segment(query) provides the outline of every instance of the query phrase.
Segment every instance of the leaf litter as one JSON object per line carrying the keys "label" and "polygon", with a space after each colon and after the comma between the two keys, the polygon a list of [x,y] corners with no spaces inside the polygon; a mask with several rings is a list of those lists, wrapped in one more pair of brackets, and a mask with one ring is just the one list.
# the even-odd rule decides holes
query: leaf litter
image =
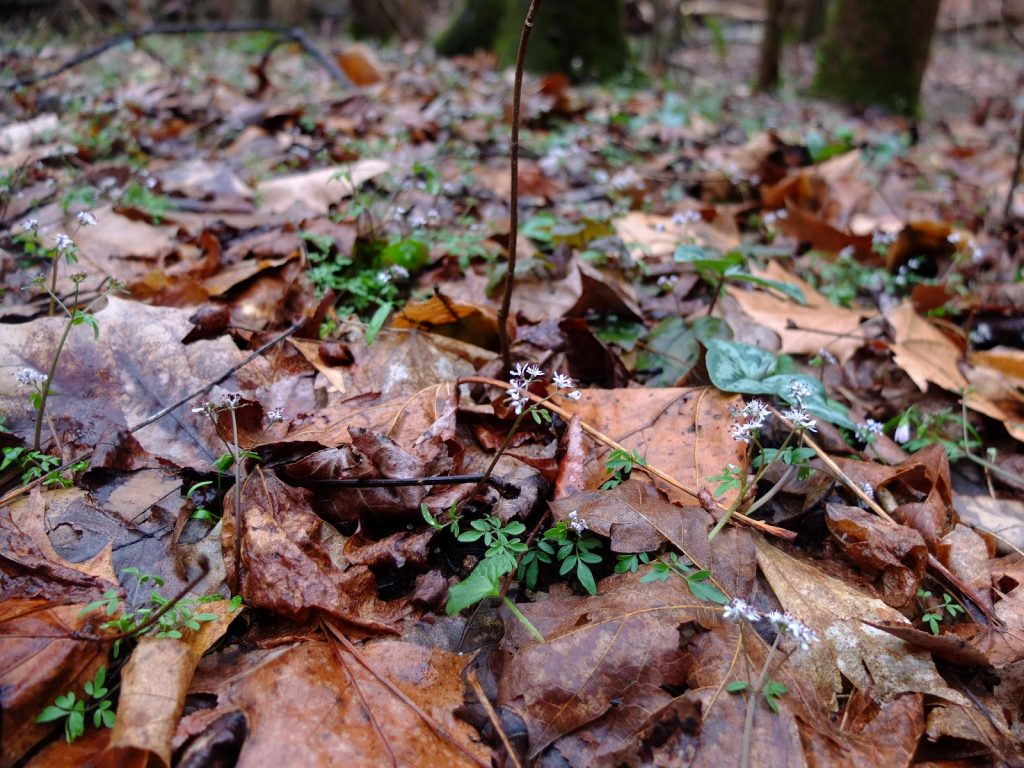
{"label": "leaf litter", "polygon": [[[530,382],[522,403],[544,403],[552,422],[527,418],[501,449],[516,417],[496,347],[508,229],[507,87],[486,56],[454,61],[355,47],[338,60],[366,88],[345,93],[322,72],[286,69],[252,85],[244,51],[201,44],[180,59],[201,85],[188,85],[137,49],[111,52],[121,76],[110,81],[96,62],[6,97],[0,141],[4,341],[0,348],[2,611],[0,618],[0,698],[6,723],[2,766],[129,760],[196,765],[226,754],[236,764],[392,764],[695,765],[729,761],[793,765],[906,765],[956,754],[1009,765],[1021,762],[1024,566],[1019,533],[1022,458],[1020,220],[998,221],[1012,166],[1013,107],[925,117],[915,146],[897,119],[748,95],[740,70],[726,72],[690,49],[678,91],[563,86],[560,98],[528,76],[512,357],[573,378],[577,400]],[[116,680],[116,725],[68,743],[37,715],[69,690],[81,697],[104,665]],[[222,597],[167,635],[127,638],[118,657],[102,624],[181,591]],[[993,75],[988,107],[1012,77],[997,56],[942,49],[958,79]],[[74,325],[47,379],[64,321],[42,287],[72,306],[93,300],[106,277],[125,285]],[[449,588],[485,571],[477,606],[447,617]],[[497,484],[444,481],[483,472],[501,448]],[[60,92],[88,94],[74,110],[53,118]],[[69,232],[76,260],[47,271]],[[941,95],[945,70],[933,66],[926,88]],[[513,536],[512,563],[475,571],[500,556]],[[4,50],[4,66],[24,67],[23,49]],[[279,87],[295,76],[306,95]],[[835,156],[812,159],[829,139]],[[516,568],[525,550],[537,569]],[[148,596],[141,574],[160,580]],[[789,431],[803,413],[812,427]],[[204,73],[216,57],[222,78]]]}

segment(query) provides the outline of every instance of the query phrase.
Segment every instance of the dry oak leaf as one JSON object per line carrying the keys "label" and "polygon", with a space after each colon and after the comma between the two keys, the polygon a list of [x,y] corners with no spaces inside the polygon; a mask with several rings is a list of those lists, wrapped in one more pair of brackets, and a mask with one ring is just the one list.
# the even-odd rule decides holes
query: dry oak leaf
{"label": "dry oak leaf", "polygon": [[615,707],[614,700],[631,698],[638,691],[683,683],[686,675],[686,655],[680,647],[680,626],[695,620],[699,615],[712,613],[708,606],[695,599],[680,579],[642,584],[635,573],[608,577],[599,583],[599,596],[553,598],[519,607],[546,639],[544,643],[535,643],[513,616],[506,617],[505,645],[515,650],[499,682],[498,703],[515,711],[525,721],[530,737],[529,757],[536,756],[558,738],[605,715]]}
{"label": "dry oak leaf", "polygon": [[109,646],[103,643],[75,640],[71,636],[76,630],[96,634],[101,620],[97,612],[82,616],[82,609],[117,583],[111,561],[111,548],[108,543],[92,560],[76,564],[65,561],[53,549],[44,530],[45,496],[38,487],[24,504],[0,508],[0,704],[3,714],[3,749],[0,753],[0,766],[6,768],[20,759],[24,753],[53,729],[53,724],[36,724],[35,719],[41,710],[69,689],[79,690],[106,661]]}
{"label": "dry oak leaf", "polygon": [[848,584],[832,577],[808,563],[790,556],[758,536],[754,536],[759,567],[785,610],[816,631],[822,640],[808,650],[794,655],[791,661],[803,677],[813,683],[823,697],[842,692],[841,674],[861,690],[872,689],[878,701],[887,702],[908,691],[929,694],[966,706],[968,700],[947,685],[936,670],[930,654],[912,648],[905,643],[868,623],[883,622],[889,625],[911,626],[900,613],[880,600],[870,597]]}
{"label": "dry oak leaf", "polygon": [[[709,484],[709,478],[719,474],[727,464],[744,465],[745,447],[730,436],[731,410],[742,405],[739,396],[721,392],[711,387],[692,388],[636,388],[607,390],[583,389],[579,401],[561,404],[566,411],[580,416],[584,423],[616,441],[627,449],[637,451],[647,464],[657,468],[694,492]],[[656,479],[654,484],[672,500],[685,506],[700,505],[696,496]],[[587,484],[596,489],[606,478],[604,460],[607,448],[594,447],[593,470]],[[722,498],[724,505],[731,503],[734,491]]]}
{"label": "dry oak leaf", "polygon": [[[133,426],[219,377],[247,357],[229,337],[197,341],[185,347],[180,341],[193,328],[188,319],[194,310],[155,307],[111,297],[95,316],[101,330],[98,339],[85,324],[73,329],[64,348],[54,380],[54,389],[63,395],[47,401],[47,414],[61,431],[74,432],[74,443],[64,445],[75,453],[114,439],[122,439],[126,427]],[[24,392],[15,388],[13,371],[26,366],[45,372],[63,327],[60,318],[40,318],[27,324],[4,327],[4,344],[0,346],[0,411],[11,415],[6,425],[11,431],[31,435],[35,413],[28,408]],[[132,436],[151,456],[208,472],[212,456],[219,456],[224,448],[208,418],[183,405],[174,414],[150,424]],[[265,358],[249,362],[222,385],[229,391],[240,391],[269,383],[272,374]]]}
{"label": "dry oak leaf", "polygon": [[[982,394],[969,391],[963,395],[969,384],[968,380],[961,371],[959,365],[962,354],[959,347],[914,310],[912,303],[908,302],[897,306],[886,313],[886,317],[893,331],[894,340],[891,346],[894,362],[904,370],[922,392],[926,390],[929,382],[955,394],[964,396],[967,407],[1012,426],[1019,422],[1019,418]],[[1022,433],[1015,428],[1015,437]]]}
{"label": "dry oak leaf", "polygon": [[214,620],[202,623],[198,632],[189,631],[183,639],[145,637],[140,640],[122,670],[116,722],[104,757],[112,766],[152,757],[168,768],[172,760],[172,742],[185,702],[185,698],[195,668],[203,654],[222,636],[239,612],[230,610],[228,600],[203,604],[202,612],[216,615]]}
{"label": "dry oak leaf", "polygon": [[780,351],[787,354],[814,355],[824,348],[833,354],[842,363],[848,361],[864,344],[864,334],[860,327],[862,318],[873,313],[842,308],[833,304],[809,284],[772,261],[765,270],[752,269],[756,276],[793,286],[801,290],[807,303],[803,305],[765,290],[745,290],[735,286],[727,287],[728,292],[740,305],[753,321],[769,328],[777,334],[781,341]]}
{"label": "dry oak leaf", "polygon": [[[246,479],[241,490],[241,572],[238,578],[239,590],[247,606],[270,611],[296,621],[303,621],[316,609],[352,625],[376,632],[396,632],[393,625],[408,611],[403,602],[385,603],[378,598],[375,577],[366,566],[348,567],[343,555],[344,537],[312,511],[309,492],[287,486],[271,474],[260,469]],[[233,492],[225,496],[221,543],[228,575],[228,583],[235,583],[235,502]]]}
{"label": "dry oak leaf", "polygon": [[881,589],[886,603],[895,607],[902,606],[914,597],[919,582],[926,570],[928,557],[927,545],[919,532],[906,526],[894,526],[856,507],[838,504],[827,504],[826,523],[836,544],[851,561],[867,574],[878,575],[881,580]]}
{"label": "dry oak leaf", "polygon": [[717,229],[699,219],[695,221],[674,221],[672,217],[634,211],[614,221],[616,235],[629,247],[635,258],[642,259],[671,257],[682,242],[695,243],[724,253],[741,245],[738,234]]}
{"label": "dry oak leaf", "polygon": [[[478,764],[445,740],[438,737],[408,706],[397,698],[354,658],[348,657],[344,667],[327,643],[309,642],[267,651],[241,652],[234,648],[207,657],[200,663],[190,693],[216,695],[217,707],[212,710],[200,710],[182,719],[178,737],[197,732],[226,713],[242,711],[248,726],[237,764],[238,768],[303,765],[316,766],[391,766],[391,758],[372,722],[377,722],[400,765],[421,768],[458,768]],[[453,715],[462,702],[464,687],[459,675],[469,657],[399,641],[376,641],[360,646],[360,653],[380,675],[390,680],[482,762],[488,759],[489,750],[480,744],[473,728]],[[370,720],[361,699],[367,700],[374,720]]]}
{"label": "dry oak leaf", "polygon": [[330,207],[351,194],[365,182],[387,171],[390,164],[383,160],[367,158],[350,165],[342,165],[284,176],[264,181],[257,185],[256,192],[262,201],[261,212],[275,214],[287,212],[300,216],[323,215],[329,213]]}
{"label": "dry oak leaf", "polygon": [[711,564],[711,544],[706,536],[712,523],[711,516],[700,507],[681,507],[664,500],[648,482],[632,478],[610,490],[583,491],[549,503],[554,521],[566,520],[570,512],[576,511],[592,531],[609,538],[611,551],[618,553],[637,553],[654,551],[668,540],[700,568],[709,568]]}

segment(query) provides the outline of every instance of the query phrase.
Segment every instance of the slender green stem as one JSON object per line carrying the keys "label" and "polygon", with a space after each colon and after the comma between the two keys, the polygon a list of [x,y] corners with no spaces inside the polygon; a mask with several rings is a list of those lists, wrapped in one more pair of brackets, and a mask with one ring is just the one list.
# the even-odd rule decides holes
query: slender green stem
{"label": "slender green stem", "polygon": [[232,592],[240,595],[241,581],[241,542],[242,538],[241,519],[241,487],[242,477],[241,458],[239,448],[237,422],[234,405],[229,408],[232,427],[232,443],[230,447],[234,458],[234,471],[235,477],[234,496],[235,500],[234,509],[235,526],[234,549],[234,556],[235,566]]}
{"label": "slender green stem", "polygon": [[505,604],[509,609],[524,626],[533,638],[542,643],[546,640],[539,631],[506,595],[503,599]]}
{"label": "slender green stem", "polygon": [[533,404],[517,416],[512,426],[506,435],[501,445],[484,472],[480,481],[474,489],[470,497],[474,496],[487,486],[491,475],[501,457],[508,447],[512,438],[518,429],[524,418],[535,410],[538,409],[551,399],[553,395],[549,395],[537,403]]}
{"label": "slender green stem", "polygon": [[[772,464],[776,462],[785,450],[796,431],[794,430],[789,433],[781,446],[770,461],[762,465],[755,474],[754,479],[749,483],[744,483],[734,502],[718,521],[708,535],[709,541],[713,541],[737,511],[743,500],[748,488],[755,487],[768,468]],[[755,502],[745,514],[749,516],[750,512],[758,508],[772,496],[768,496],[763,502]],[[788,477],[784,475],[777,485],[788,481]],[[767,492],[773,496],[778,491],[776,487]],[[760,448],[760,442],[756,446]]]}
{"label": "slender green stem", "polygon": [[[74,323],[74,311],[69,311],[67,322],[53,354],[47,377],[41,388],[39,409],[37,409],[33,441],[33,449],[39,451],[41,442],[41,432],[47,400],[51,390],[54,376],[63,349]],[[73,305],[77,308],[77,300],[79,288],[76,283]],[[51,302],[53,296],[51,292]]]}

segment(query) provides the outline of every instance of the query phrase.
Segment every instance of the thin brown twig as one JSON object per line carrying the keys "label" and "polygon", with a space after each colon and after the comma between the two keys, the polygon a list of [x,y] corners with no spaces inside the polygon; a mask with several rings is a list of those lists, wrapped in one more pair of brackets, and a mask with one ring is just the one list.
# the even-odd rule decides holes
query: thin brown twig
{"label": "thin brown twig", "polygon": [[[128,430],[132,434],[159,420],[199,396],[206,394],[215,386],[260,356],[269,349],[291,336],[308,321],[303,319],[261,346],[240,362],[228,368],[220,375],[196,391],[192,392],[170,405],[162,409]],[[10,491],[0,498],[0,506],[4,506],[44,482],[47,477],[43,476],[30,483]],[[96,447],[74,457],[55,469],[56,472],[64,472],[74,464],[91,458],[96,451]]]}
{"label": "thin brown twig", "polygon": [[[796,533],[746,516],[735,512],[732,518],[775,537],[791,540],[796,537]],[[637,466],[636,470],[645,472],[698,499],[701,490],[691,488],[656,467],[649,465]],[[602,433],[584,421],[580,421],[582,429],[599,442],[613,449],[629,452],[625,447],[610,437]],[[487,377],[467,376],[459,379],[459,383],[481,383],[505,389],[510,387],[509,383]],[[571,418],[572,413],[553,403],[547,401],[543,406],[567,420]],[[544,398],[531,392],[526,392],[532,401],[541,402]],[[724,512],[728,510],[716,500],[715,505]]]}
{"label": "thin brown twig", "polygon": [[451,744],[481,768],[490,768],[490,764],[482,759],[457,739],[443,726],[427,713],[392,682],[378,672],[333,622],[326,618],[321,618],[323,624],[329,631],[345,648],[350,654],[394,695],[405,704],[439,737]]}
{"label": "thin brown twig", "polygon": [[499,716],[488,699],[479,681],[475,670],[470,668],[467,675],[470,686],[487,715],[493,727],[497,733],[505,749],[514,768],[522,768],[521,764],[501,723]]}
{"label": "thin brown twig", "polygon": [[198,24],[156,24],[125,32],[109,38],[97,46],[82,52],[50,70],[18,79],[0,86],[6,90],[13,90],[54,77],[127,42],[133,42],[150,35],[170,35],[227,33],[266,32],[275,33],[296,43],[324,68],[334,80],[349,87],[352,83],[337,63],[323,53],[309,38],[302,29],[259,22],[238,23]]}
{"label": "thin brown twig", "polygon": [[518,178],[519,132],[523,73],[527,47],[535,16],[540,0],[532,0],[524,21],[517,54],[513,95],[513,107],[510,148],[511,157],[510,164],[511,181],[510,200],[510,226],[504,296],[497,317],[500,349],[505,370],[512,369],[510,346],[507,324],[509,317],[514,286],[517,255],[518,221]]}

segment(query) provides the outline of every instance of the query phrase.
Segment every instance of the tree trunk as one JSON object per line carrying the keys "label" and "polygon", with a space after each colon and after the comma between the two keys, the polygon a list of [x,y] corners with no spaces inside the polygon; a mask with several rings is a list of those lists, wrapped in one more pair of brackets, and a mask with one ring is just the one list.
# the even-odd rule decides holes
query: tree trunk
{"label": "tree trunk", "polygon": [[779,63],[782,44],[782,29],[785,0],[766,0],[765,7],[765,19],[763,37],[761,45],[759,67],[756,88],[760,91],[769,91],[775,88],[779,80]]}
{"label": "tree trunk", "polygon": [[928,59],[930,45],[935,26],[940,0],[834,0],[829,15],[814,88],[819,95],[853,106],[862,107],[876,105],[909,115],[917,114],[921,83]]}
{"label": "tree trunk", "polygon": [[506,0],[466,0],[455,18],[437,40],[434,47],[441,56],[469,55],[479,50],[493,50],[497,37],[497,33],[505,12]]}
{"label": "tree trunk", "polygon": [[[543,0],[538,10],[526,58],[526,67],[531,71],[543,73],[559,72],[569,75],[575,80],[603,80],[622,74],[629,62],[629,52],[624,30],[624,8],[622,0]],[[523,23],[530,0],[506,0],[506,9],[496,44],[499,60],[506,65],[514,64]]]}
{"label": "tree trunk", "polygon": [[806,42],[814,42],[820,37],[824,30],[827,4],[825,0],[804,0],[803,4],[801,28],[801,41]]}

